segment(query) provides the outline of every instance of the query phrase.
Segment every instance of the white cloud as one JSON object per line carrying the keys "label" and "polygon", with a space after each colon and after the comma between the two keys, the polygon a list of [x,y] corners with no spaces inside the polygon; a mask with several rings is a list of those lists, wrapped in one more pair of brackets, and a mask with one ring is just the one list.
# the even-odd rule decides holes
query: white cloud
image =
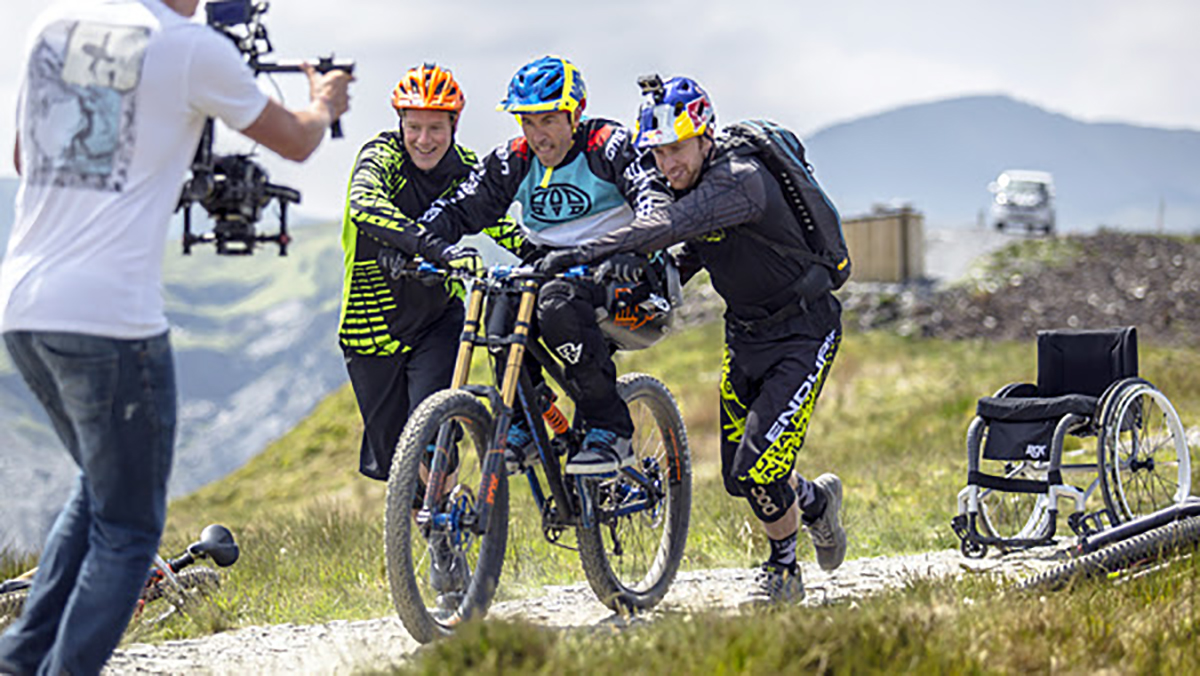
{"label": "white cloud", "polygon": [[[956,0],[843,0],[837,3],[784,0],[615,1],[601,4],[579,0],[527,0],[503,3],[489,0],[445,0],[439,3],[397,3],[392,0],[344,1],[276,0],[266,18],[279,57],[315,56],[332,50],[359,63],[345,141],[325,144],[311,164],[300,167],[271,158],[267,163],[273,180],[297,186],[305,195],[300,211],[330,216],[340,213],[346,177],[358,146],[377,131],[395,124],[387,96],[401,72],[428,58],[452,66],[468,95],[468,108],[460,128],[460,140],[483,151],[518,132],[510,117],[493,111],[516,67],[544,53],[563,53],[583,67],[591,92],[589,112],[629,120],[637,103],[635,78],[646,72],[693,75],[712,91],[721,120],[771,116],[807,134],[827,125],[911,103],[983,92],[1005,93],[1052,110],[1088,120],[1119,120],[1149,125],[1200,128],[1200,42],[1191,34],[1200,23],[1200,5],[1193,0],[1054,0],[1011,0],[1003,4]],[[0,174],[8,175],[16,76],[25,33],[41,3],[8,3],[0,35]],[[298,75],[278,78],[291,106],[303,106],[307,93]]]}

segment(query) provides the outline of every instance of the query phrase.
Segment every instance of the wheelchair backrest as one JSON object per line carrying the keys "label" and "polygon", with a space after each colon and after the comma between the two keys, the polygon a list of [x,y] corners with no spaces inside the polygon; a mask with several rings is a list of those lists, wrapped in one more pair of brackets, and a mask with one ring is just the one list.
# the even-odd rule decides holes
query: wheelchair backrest
{"label": "wheelchair backrest", "polygon": [[1136,327],[1097,330],[1048,330],[1038,332],[1038,397],[1054,397],[1066,394],[1081,394],[1098,397],[1113,383],[1121,379],[1138,376],[1138,359]]}

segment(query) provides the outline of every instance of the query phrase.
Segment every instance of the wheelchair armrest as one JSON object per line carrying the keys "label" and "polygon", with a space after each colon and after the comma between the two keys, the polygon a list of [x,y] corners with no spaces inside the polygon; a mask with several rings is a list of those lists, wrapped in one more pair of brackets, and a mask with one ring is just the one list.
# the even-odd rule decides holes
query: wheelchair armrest
{"label": "wheelchair armrest", "polygon": [[1000,398],[1027,397],[1038,397],[1037,386],[1030,383],[1010,383],[997,390],[993,396]]}

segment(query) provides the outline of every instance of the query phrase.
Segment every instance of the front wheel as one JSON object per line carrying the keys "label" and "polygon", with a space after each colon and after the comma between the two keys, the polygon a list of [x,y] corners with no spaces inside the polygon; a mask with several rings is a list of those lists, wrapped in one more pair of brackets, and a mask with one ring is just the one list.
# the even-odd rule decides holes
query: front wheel
{"label": "front wheel", "polygon": [[20,615],[29,592],[29,588],[25,588],[0,594],[0,631],[2,631]]}
{"label": "front wheel", "polygon": [[679,569],[688,533],[691,497],[691,463],[685,427],[673,395],[660,381],[646,374],[627,374],[618,380],[618,391],[629,406],[635,429],[631,444],[637,460],[632,469],[645,478],[645,484],[636,480],[631,471],[622,471],[614,478],[601,481],[595,491],[595,523],[589,528],[580,527],[577,532],[580,556],[589,584],[602,602],[613,610],[638,610],[651,608],[663,598]]}
{"label": "front wheel", "polygon": [[[485,494],[482,485],[484,461],[491,438],[493,420],[484,405],[470,393],[460,390],[445,390],[430,396],[414,411],[399,440],[388,482],[385,517],[385,551],[388,579],[393,603],[403,624],[415,639],[423,644],[450,633],[460,622],[485,613],[495,593],[503,563],[508,531],[508,483],[502,467]],[[418,526],[414,518],[426,495],[425,478],[441,427],[452,425],[450,450],[450,465],[441,495],[436,498],[437,523]],[[486,499],[490,500],[490,516],[481,536],[469,525],[478,520],[480,504]]]}
{"label": "front wheel", "polygon": [[220,577],[217,571],[206,567],[196,567],[188,569],[176,574],[174,582],[165,578],[150,585],[143,591],[143,601],[149,603],[165,596],[183,602],[197,595],[209,595],[220,587]]}
{"label": "front wheel", "polygon": [[[170,602],[170,607],[152,616],[142,614],[143,622],[150,626],[154,626],[175,615],[176,612],[185,612],[198,600],[215,593],[220,588],[220,576],[217,571],[207,567],[200,566],[185,570],[176,574],[174,580],[164,578],[147,586],[142,593],[142,600],[145,605],[164,598]],[[139,612],[144,613],[149,612],[144,605]]]}

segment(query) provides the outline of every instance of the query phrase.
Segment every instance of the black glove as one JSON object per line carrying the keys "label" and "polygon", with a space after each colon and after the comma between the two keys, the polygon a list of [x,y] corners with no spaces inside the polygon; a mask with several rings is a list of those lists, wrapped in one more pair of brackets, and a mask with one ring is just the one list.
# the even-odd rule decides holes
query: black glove
{"label": "black glove", "polygon": [[557,274],[577,265],[582,264],[586,261],[581,251],[577,248],[570,248],[550,251],[535,264],[535,271],[544,274]]}
{"label": "black glove", "polygon": [[440,255],[442,265],[451,271],[461,271],[473,276],[481,276],[484,270],[483,259],[475,248],[452,245],[445,248]]}
{"label": "black glove", "polygon": [[639,282],[644,276],[645,268],[648,263],[646,258],[637,254],[629,253],[619,253],[606,260],[598,266],[594,276],[595,282],[602,283],[609,280],[617,282],[630,283]]}

